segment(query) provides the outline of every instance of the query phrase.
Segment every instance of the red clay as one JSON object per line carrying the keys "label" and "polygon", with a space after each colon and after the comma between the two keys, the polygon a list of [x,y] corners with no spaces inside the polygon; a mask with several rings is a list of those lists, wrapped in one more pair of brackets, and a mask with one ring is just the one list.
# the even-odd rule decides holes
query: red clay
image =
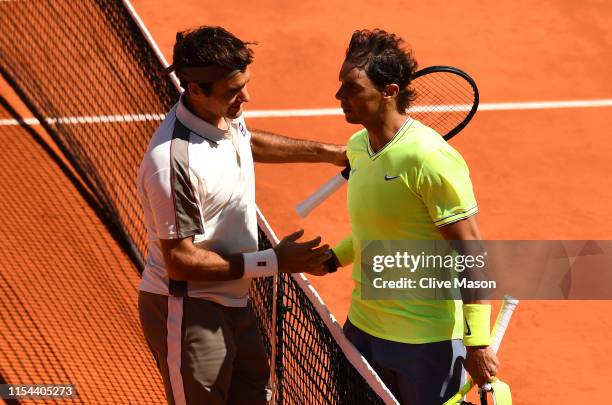
{"label": "red clay", "polygon": [[[308,2],[249,1],[233,2],[229,7],[206,5],[199,1],[139,0],[133,4],[169,59],[176,30],[201,24],[222,25],[245,39],[259,41],[250,89],[253,100],[249,109],[338,107],[333,95],[337,86],[337,72],[351,31],[361,27],[381,27],[402,35],[413,47],[422,67],[433,64],[452,64],[467,70],[478,81],[483,102],[608,98],[612,92],[612,83],[609,79],[612,7],[594,0],[577,3],[570,0],[542,3],[520,0],[509,5],[473,1],[408,3],[400,1]],[[478,113],[466,131],[451,142],[469,163],[480,207],[479,222],[488,239],[610,239],[609,227],[612,217],[608,204],[611,145],[607,140],[609,109],[577,109]],[[612,343],[606,337],[612,330],[612,320],[605,316],[612,308],[611,302],[531,302],[521,303],[501,349],[501,378],[510,383],[517,404],[607,403],[603,382],[612,380],[609,360],[612,355]],[[303,221],[293,211],[294,206],[337,170],[323,165],[257,165],[259,204],[280,236],[303,226],[310,237],[318,233],[333,244],[350,231],[343,192],[336,195]],[[292,119],[251,119],[248,125],[292,136],[342,143],[358,128],[346,124],[341,117]],[[346,317],[352,285],[348,268],[335,275],[311,280],[340,321]],[[79,367],[88,358],[76,358],[65,373],[84,373]],[[133,274],[126,271],[122,289],[136,288]],[[140,345],[142,360],[145,370],[152,370],[151,358]],[[117,253],[117,268],[130,268],[126,258]],[[104,248],[117,249],[111,240],[103,239]],[[94,215],[76,202],[86,219]],[[161,386],[151,388],[152,396],[159,398]],[[135,305],[132,295],[123,297],[126,305]],[[35,246],[47,246],[44,234]],[[48,327],[61,336],[56,324]],[[90,260],[104,260],[95,253]],[[15,229],[10,232],[19,235],[24,229]],[[14,263],[19,268],[33,263]],[[91,374],[91,380],[105,377]],[[127,324],[138,325],[137,318]],[[39,213],[49,216],[49,209]]]}
{"label": "red clay", "polygon": [[[526,101],[607,98],[612,94],[612,82],[609,78],[612,7],[599,1],[574,2],[570,0],[542,3],[523,0],[511,4],[470,1],[452,2],[353,1],[303,2],[260,1],[232,3],[232,7],[206,7],[196,1],[139,1],[134,4],[168,58],[176,30],[201,24],[222,25],[246,39],[259,41],[253,72],[251,109],[338,107],[333,97],[337,84],[338,69],[351,31],[361,27],[381,27],[402,35],[414,48],[421,66],[449,63],[470,72],[479,84],[483,102]],[[470,165],[480,208],[479,222],[488,239],[610,239],[609,180],[611,145],[607,140],[609,109],[555,110],[478,113],[464,133],[452,141]],[[603,315],[612,309],[611,302],[534,302],[521,303],[501,351],[501,377],[510,384],[517,404],[602,403],[608,401],[599,382],[612,380],[612,370],[607,365],[612,354],[612,344],[606,337],[612,330],[612,322]],[[343,193],[339,193],[303,221],[298,218],[292,208],[336,170],[326,166],[288,165],[284,166],[258,165],[258,202],[280,235],[304,225],[309,235],[320,234],[329,242],[337,242],[349,229]],[[251,119],[249,125],[289,135],[342,143],[355,129],[339,117],[291,119]],[[311,280],[340,321],[346,317],[351,287],[349,268],[333,276]]]}
{"label": "red clay", "polygon": [[[0,200],[3,212],[0,231],[3,247],[0,252],[0,374],[7,382],[14,384],[75,384],[78,396],[73,403],[123,403],[128,398],[139,398],[139,403],[162,403],[164,395],[160,378],[141,331],[138,316],[136,294],[139,277],[131,261],[90,206],[45,151],[22,127],[2,127],[3,146],[0,150],[0,188],[3,192]],[[5,110],[0,107],[0,119],[10,118]],[[26,400],[21,403],[35,403],[41,401]]]}

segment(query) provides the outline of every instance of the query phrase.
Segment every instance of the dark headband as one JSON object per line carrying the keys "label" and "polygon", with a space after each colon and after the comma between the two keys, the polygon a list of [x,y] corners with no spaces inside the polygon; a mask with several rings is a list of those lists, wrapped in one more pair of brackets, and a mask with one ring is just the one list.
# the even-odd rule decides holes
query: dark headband
{"label": "dark headband", "polygon": [[193,67],[177,68],[173,65],[171,65],[163,71],[164,74],[168,74],[174,71],[179,78],[186,81],[190,81],[200,83],[208,83],[213,82],[232,76],[240,71],[237,69],[233,70],[229,68],[214,65],[202,67]]}

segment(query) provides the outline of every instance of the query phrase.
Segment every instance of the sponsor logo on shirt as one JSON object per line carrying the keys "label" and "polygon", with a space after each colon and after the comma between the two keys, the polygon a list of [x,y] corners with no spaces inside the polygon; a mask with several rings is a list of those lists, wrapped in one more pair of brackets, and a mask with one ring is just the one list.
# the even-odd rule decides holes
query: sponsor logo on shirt
{"label": "sponsor logo on shirt", "polygon": [[241,133],[243,136],[244,137],[248,136],[247,135],[247,133],[246,129],[240,121],[239,125],[239,129]]}

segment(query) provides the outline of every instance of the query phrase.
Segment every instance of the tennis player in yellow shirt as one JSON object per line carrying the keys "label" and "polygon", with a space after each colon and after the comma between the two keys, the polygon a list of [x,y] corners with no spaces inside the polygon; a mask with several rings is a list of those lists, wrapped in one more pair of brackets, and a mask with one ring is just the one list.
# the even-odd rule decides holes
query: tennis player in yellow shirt
{"label": "tennis player in yellow shirt", "polygon": [[433,130],[408,116],[406,110],[413,96],[409,83],[417,65],[411,53],[403,47],[403,39],[381,30],[361,30],[353,33],[339,76],[341,84],[336,96],[340,102],[347,122],[365,127],[350,138],[346,148],[351,170],[348,186],[348,204],[352,233],[332,249],[338,264],[344,266],[354,262],[353,278],[355,283],[351,305],[344,331],[347,337],[370,363],[402,404],[421,405],[440,405],[458,391],[464,382],[464,366],[479,386],[488,381],[497,373],[498,361],[490,347],[490,304],[482,301],[443,300],[423,302],[394,300],[363,300],[361,294],[362,288],[360,270],[360,240],[477,240],[481,238],[476,216],[478,210],[467,166],[462,157]]}

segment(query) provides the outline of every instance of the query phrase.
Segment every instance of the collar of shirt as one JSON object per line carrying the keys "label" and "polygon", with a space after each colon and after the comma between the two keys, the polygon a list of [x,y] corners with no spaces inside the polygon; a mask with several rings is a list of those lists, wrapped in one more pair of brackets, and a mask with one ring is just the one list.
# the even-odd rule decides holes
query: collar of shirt
{"label": "collar of shirt", "polygon": [[186,107],[183,96],[180,97],[176,111],[177,119],[193,133],[212,142],[217,143],[225,139],[232,139],[230,131],[231,126],[231,122],[228,121],[228,129],[224,130],[220,129],[197,116]]}

